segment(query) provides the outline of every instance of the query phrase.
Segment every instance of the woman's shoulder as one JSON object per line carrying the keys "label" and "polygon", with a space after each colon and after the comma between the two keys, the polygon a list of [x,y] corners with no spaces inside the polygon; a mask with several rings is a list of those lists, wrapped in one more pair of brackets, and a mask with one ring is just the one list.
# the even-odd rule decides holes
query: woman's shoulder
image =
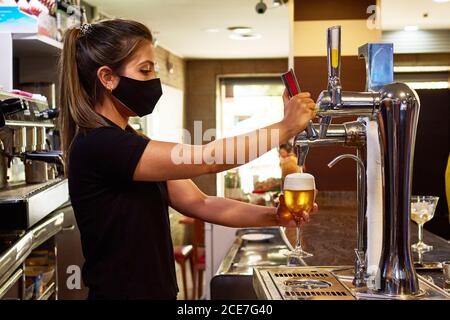
{"label": "woman's shoulder", "polygon": [[101,127],[80,131],[73,140],[70,153],[73,154],[89,154],[91,155],[106,152],[111,153],[128,149],[128,148],[138,144],[146,144],[149,139],[134,132],[127,131],[115,126],[104,126]]}
{"label": "woman's shoulder", "polygon": [[124,130],[115,127],[109,126],[102,126],[104,127],[92,128],[94,129],[81,130],[77,133],[73,140],[71,147],[71,153],[79,151],[82,151],[87,148],[94,147],[99,144],[110,143],[112,139],[124,134]]}

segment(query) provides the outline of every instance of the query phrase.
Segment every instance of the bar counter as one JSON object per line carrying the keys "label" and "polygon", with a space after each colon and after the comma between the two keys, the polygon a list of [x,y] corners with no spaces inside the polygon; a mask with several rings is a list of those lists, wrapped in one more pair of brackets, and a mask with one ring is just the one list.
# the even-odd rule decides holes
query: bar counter
{"label": "bar counter", "polygon": [[[356,209],[327,207],[321,207],[320,212],[311,218],[310,223],[304,227],[302,244],[305,250],[314,254],[314,256],[304,260],[308,265],[315,266],[338,265],[353,265],[355,257],[354,250],[356,247]],[[444,285],[443,275],[441,270],[437,270],[432,267],[426,267],[427,263],[436,262],[440,262],[450,260],[450,242],[424,229],[424,242],[433,246],[433,250],[423,253],[422,260],[424,267],[416,269],[420,275],[432,277],[435,284],[442,288]],[[417,224],[411,221],[410,226],[411,240],[411,244],[417,243],[418,229]],[[419,261],[418,253],[413,252],[414,261]]]}
{"label": "bar counter", "polygon": [[[242,229],[237,232],[235,241],[223,261],[216,275],[211,282],[211,299],[256,299],[252,284],[252,266],[273,266],[286,264],[286,259],[280,256],[287,248],[279,234],[278,228],[265,228],[261,229]],[[311,217],[310,222],[302,228],[302,245],[305,250],[314,254],[314,256],[303,260],[309,266],[353,266],[355,257],[354,250],[356,246],[356,207],[343,206],[339,204],[335,206],[328,206],[322,205],[319,212]],[[450,243],[434,234],[424,229],[424,242],[435,247],[432,251],[424,253],[421,259],[426,267],[426,262],[441,262],[450,259]],[[431,277],[436,285],[443,289],[444,285],[442,270],[434,269],[430,267],[417,269],[418,273],[426,278]],[[274,238],[264,241],[252,241],[242,240],[242,236],[248,233],[264,233],[273,234]],[[417,225],[411,221],[411,243],[417,242]],[[288,236],[292,243],[295,238],[295,229],[289,229]],[[418,261],[417,253],[413,253],[414,260]]]}

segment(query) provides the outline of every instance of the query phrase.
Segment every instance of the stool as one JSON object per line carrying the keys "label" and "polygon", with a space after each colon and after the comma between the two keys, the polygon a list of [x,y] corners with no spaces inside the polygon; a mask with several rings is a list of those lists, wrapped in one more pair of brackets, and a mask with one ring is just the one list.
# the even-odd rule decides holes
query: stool
{"label": "stool", "polygon": [[203,273],[205,270],[205,249],[202,247],[197,247],[194,253],[193,252],[195,263],[195,282],[196,282],[194,286],[194,299],[198,299],[202,298],[203,292]]}
{"label": "stool", "polygon": [[[175,246],[174,249],[174,257],[176,262],[180,265],[182,274],[183,289],[184,295],[184,299],[187,300],[188,298],[187,288],[186,273],[186,261],[189,260],[191,269],[191,273],[193,284],[195,283],[194,276],[193,251],[193,246],[191,245],[184,245],[180,246]],[[195,289],[195,284],[194,287]],[[195,300],[195,295],[194,298]]]}
{"label": "stool", "polygon": [[194,264],[193,271],[194,269],[193,278],[194,289],[193,298],[194,300],[202,298],[203,292],[203,274],[205,270],[205,259],[204,236],[204,222],[200,220],[189,217],[183,217],[179,222],[186,225],[193,225],[194,232],[193,237],[193,258]]}

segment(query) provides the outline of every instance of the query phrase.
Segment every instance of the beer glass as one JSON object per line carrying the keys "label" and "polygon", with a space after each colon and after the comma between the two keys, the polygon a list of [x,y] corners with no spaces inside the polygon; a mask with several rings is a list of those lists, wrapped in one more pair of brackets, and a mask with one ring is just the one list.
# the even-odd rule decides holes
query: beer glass
{"label": "beer glass", "polygon": [[424,224],[432,219],[439,199],[439,197],[431,196],[411,196],[411,219],[418,224],[418,243],[411,245],[412,250],[416,252],[420,251],[424,252],[432,250],[433,246],[425,244],[423,241],[423,228]]}
{"label": "beer glass", "polygon": [[300,221],[306,211],[307,214],[312,211],[314,205],[315,191],[315,181],[314,176],[306,173],[294,173],[286,176],[284,182],[283,189],[285,205],[296,221],[297,225],[296,234],[296,244],[294,250],[288,253],[288,257],[297,258],[295,259],[310,257],[314,255],[303,250],[301,244],[301,234]]}

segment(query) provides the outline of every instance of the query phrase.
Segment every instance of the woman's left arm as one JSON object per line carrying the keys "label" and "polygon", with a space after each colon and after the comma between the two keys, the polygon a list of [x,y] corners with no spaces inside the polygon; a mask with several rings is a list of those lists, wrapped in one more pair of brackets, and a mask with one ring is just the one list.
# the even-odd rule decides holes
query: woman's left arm
{"label": "woman's left arm", "polygon": [[277,226],[281,224],[292,227],[296,225],[294,221],[284,221],[279,218],[276,208],[255,205],[224,198],[206,195],[190,180],[173,180],[167,182],[170,202],[170,206],[184,215],[212,223],[237,228],[254,227]]}

